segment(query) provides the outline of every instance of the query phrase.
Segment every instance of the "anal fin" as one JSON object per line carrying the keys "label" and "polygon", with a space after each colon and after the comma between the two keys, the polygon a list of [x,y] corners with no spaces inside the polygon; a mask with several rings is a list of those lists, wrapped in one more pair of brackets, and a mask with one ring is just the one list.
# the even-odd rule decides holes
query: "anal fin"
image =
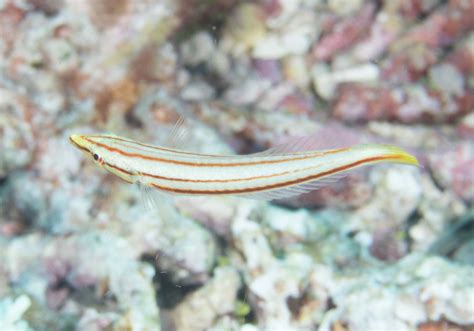
{"label": "anal fin", "polygon": [[317,190],[324,187],[329,186],[347,176],[347,172],[343,172],[335,174],[315,180],[292,186],[289,186],[272,190],[265,191],[254,193],[240,195],[241,197],[259,200],[264,200],[268,201],[275,200],[286,199],[294,197],[313,191]]}

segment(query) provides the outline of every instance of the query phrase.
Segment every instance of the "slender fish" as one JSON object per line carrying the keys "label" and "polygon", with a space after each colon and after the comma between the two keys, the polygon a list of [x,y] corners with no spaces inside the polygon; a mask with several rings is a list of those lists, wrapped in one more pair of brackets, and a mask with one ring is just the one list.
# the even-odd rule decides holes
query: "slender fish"
{"label": "slender fish", "polygon": [[138,183],[170,193],[192,195],[237,195],[269,200],[289,197],[312,191],[338,178],[347,171],[366,165],[384,162],[418,165],[417,159],[400,148],[388,145],[374,144],[358,145],[351,147],[326,150],[305,150],[303,143],[295,152],[295,144],[275,148],[259,153],[247,155],[213,155],[194,153],[171,148],[149,145],[113,135],[73,135],[69,138],[75,146],[91,156],[98,165],[130,183]]}

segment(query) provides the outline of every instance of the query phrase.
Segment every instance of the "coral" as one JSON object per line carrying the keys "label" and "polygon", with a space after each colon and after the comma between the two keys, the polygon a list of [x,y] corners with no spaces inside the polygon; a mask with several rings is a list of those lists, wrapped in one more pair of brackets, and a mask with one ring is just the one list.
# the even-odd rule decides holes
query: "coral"
{"label": "coral", "polygon": [[[463,293],[457,291],[458,286],[462,287],[471,282],[472,270],[468,268],[459,268],[439,258],[418,256],[414,255],[406,258],[384,272],[377,271],[369,272],[366,277],[349,279],[343,277],[335,280],[332,289],[337,289],[337,293],[333,298],[336,308],[326,315],[321,327],[326,330],[332,324],[339,321],[350,329],[358,329],[366,327],[370,329],[385,329],[395,327],[400,330],[408,330],[429,319],[437,320],[443,317],[460,324],[472,324],[472,304],[474,297],[472,291],[468,290]],[[395,294],[390,288],[384,285],[388,283],[397,284],[400,293]],[[445,293],[454,293],[458,293],[454,296],[446,296]],[[417,279],[416,286],[412,283],[414,279]],[[359,304],[364,301],[364,305]]]}
{"label": "coral", "polygon": [[13,299],[9,298],[5,298],[0,301],[0,328],[4,330],[10,330],[27,331],[32,330],[26,321],[22,320],[22,317],[29,308],[31,304],[31,300],[27,296],[23,295],[17,298]]}
{"label": "coral", "polygon": [[375,9],[375,4],[371,3],[366,3],[354,16],[335,24],[331,32],[319,40],[313,51],[313,56],[319,60],[327,60],[333,57],[336,53],[348,48],[358,41],[368,30],[372,22]]}
{"label": "coral", "polygon": [[[220,267],[215,269],[213,278],[208,283],[185,298],[171,313],[171,317],[173,325],[176,329],[185,331],[188,330],[205,330],[209,329],[217,318],[233,312],[234,310],[234,304],[240,284],[240,279],[237,271],[230,267]],[[198,309],[199,313],[195,314]]]}
{"label": "coral", "polygon": [[[154,328],[159,320],[151,279],[154,272],[150,266],[136,260],[135,252],[125,240],[109,234],[97,232],[81,235],[50,238],[36,234],[32,234],[15,240],[11,242],[6,253],[5,266],[11,281],[15,282],[17,286],[40,302],[52,304],[52,300],[61,300],[54,305],[65,309],[70,305],[78,305],[77,300],[105,300],[117,305],[125,312],[123,316],[115,316],[112,322],[117,325],[150,326]],[[81,291],[91,286],[95,288],[97,292],[89,294],[90,298],[70,297],[71,291]],[[61,289],[65,290],[69,295],[59,296]],[[26,244],[29,248],[29,254],[22,249]],[[62,283],[67,283],[69,287],[63,287]],[[81,309],[74,314],[81,314]],[[87,323],[83,320],[79,323]]]}
{"label": "coral", "polygon": [[444,187],[448,186],[452,188],[452,191],[460,197],[474,204],[474,180],[473,173],[474,161],[473,157],[474,153],[474,144],[467,142],[447,146],[444,150],[440,149],[440,151],[429,156],[429,163],[436,180]]}

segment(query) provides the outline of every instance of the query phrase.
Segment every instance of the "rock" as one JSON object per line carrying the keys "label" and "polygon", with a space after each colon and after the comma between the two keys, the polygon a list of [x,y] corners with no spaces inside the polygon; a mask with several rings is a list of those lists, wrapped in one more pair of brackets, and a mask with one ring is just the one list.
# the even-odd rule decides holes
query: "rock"
{"label": "rock", "polygon": [[416,209],[420,201],[422,192],[420,181],[416,173],[416,169],[400,168],[395,166],[385,169],[374,170],[371,175],[371,179],[375,184],[376,189],[372,200],[367,204],[357,209],[350,217],[354,229],[360,227],[374,233],[370,249],[373,255],[383,260],[397,260],[407,253],[407,249],[403,240],[397,239],[396,233],[401,230],[401,228],[408,218]]}
{"label": "rock", "polygon": [[466,212],[466,206],[457,198],[453,192],[440,190],[427,175],[421,177],[421,182],[423,193],[417,212],[419,216],[417,223],[412,226],[409,230],[409,235],[412,241],[412,251],[427,251],[429,247],[433,244],[438,237],[442,236],[450,223],[455,219],[459,217]]}
{"label": "rock", "polygon": [[6,89],[0,89],[0,113],[3,115],[0,119],[0,144],[2,152],[0,154],[0,179],[6,176],[12,171],[24,167],[29,164],[33,157],[33,152],[34,148],[32,127],[28,120],[32,111],[32,108],[24,98]]}
{"label": "rock", "polygon": [[[136,260],[135,250],[123,239],[103,232],[87,233],[88,234],[50,238],[35,234],[29,235],[13,240],[8,247],[5,266],[9,272],[11,281],[16,282],[18,287],[35,296],[40,303],[45,304],[45,291],[41,281],[48,281],[47,286],[54,287],[66,280],[75,292],[92,285],[97,291],[89,300],[94,300],[94,296],[101,296],[100,286],[104,286],[111,293],[128,316],[118,320],[117,325],[124,323],[155,328],[159,323],[158,308],[155,304],[155,297],[151,281],[154,274],[152,267]],[[28,245],[36,254],[24,254],[24,245]],[[35,326],[41,326],[43,322],[35,321]],[[82,311],[75,311],[75,316],[80,315]],[[73,300],[69,297],[67,301]]]}
{"label": "rock", "polygon": [[471,114],[468,114],[463,118],[459,124],[458,129],[459,134],[464,138],[470,139],[474,139],[474,113],[469,113]]}
{"label": "rock", "polygon": [[404,83],[415,82],[425,75],[428,69],[436,63],[439,57],[437,50],[426,45],[416,44],[412,46],[395,53],[391,53],[381,64],[381,77],[384,82],[388,82],[394,85]]}
{"label": "rock", "polygon": [[366,122],[372,120],[396,120],[405,123],[421,123],[425,122],[434,123],[449,123],[469,112],[474,102],[474,96],[465,90],[461,97],[451,96],[442,92],[431,90],[420,84],[410,84],[397,89],[391,89],[379,86],[377,87],[370,87],[359,84],[350,83],[339,86],[338,95],[335,101],[333,113],[336,118],[341,119],[347,122]]}
{"label": "rock", "polygon": [[184,197],[176,202],[178,207],[188,214],[189,214],[192,219],[197,221],[218,235],[228,238],[230,236],[233,217],[238,204],[233,198],[225,198],[223,197],[211,199],[207,197]]}
{"label": "rock", "polygon": [[[336,307],[332,309],[324,316],[321,327],[325,330],[337,321],[351,328],[359,329],[368,325],[376,329],[390,328],[395,325],[398,330],[409,330],[428,320],[436,320],[442,316],[457,324],[464,325],[471,323],[472,317],[472,305],[465,305],[474,299],[472,291],[462,291],[458,289],[472,283],[471,277],[472,269],[453,264],[436,257],[427,257],[414,255],[401,260],[397,265],[383,273],[374,270],[373,277],[369,276],[359,283],[346,277],[335,277],[324,286],[329,292]],[[387,288],[385,283],[394,281],[398,286],[397,294]],[[325,280],[321,279],[318,285],[323,286]],[[361,307],[360,302],[364,302],[366,307]],[[365,310],[368,305],[371,310]],[[364,283],[363,287],[358,285]]]}
{"label": "rock", "polygon": [[433,48],[440,47],[445,47],[452,44],[465,33],[472,29],[473,25],[472,20],[469,13],[474,9],[474,5],[470,2],[454,1],[446,5],[439,7],[430,14],[427,18],[416,25],[393,45],[392,48],[397,49],[402,49],[409,45],[417,44],[423,44]]}
{"label": "rock", "polygon": [[461,96],[464,91],[464,79],[461,73],[454,66],[447,64],[443,64],[434,66],[430,69],[429,76],[432,85],[436,89],[446,92],[447,94]]}
{"label": "rock", "polygon": [[286,24],[280,27],[277,31],[268,33],[255,46],[253,50],[253,57],[261,59],[276,59],[291,55],[301,55],[307,52],[318,33],[318,31],[314,28],[317,27],[316,16],[310,11],[303,11],[298,15],[290,18]]}
{"label": "rock", "polygon": [[363,1],[359,0],[342,1],[340,0],[332,0],[328,1],[329,8],[334,12],[339,15],[347,16],[353,14],[355,14],[358,9],[363,5]]}
{"label": "rock", "polygon": [[[472,268],[461,267],[458,271],[458,275],[454,275],[447,273],[454,268],[445,261],[438,258],[433,258],[425,261],[416,269],[416,274],[426,279],[426,283],[422,287],[420,294],[420,299],[425,302],[428,316],[430,320],[438,320],[441,316],[445,316],[448,320],[463,325],[473,323],[474,319],[474,306],[468,303],[474,302],[474,290],[472,286],[468,289],[463,288],[468,283],[472,283],[472,280],[468,280],[472,273]],[[447,293],[453,293],[448,296]],[[425,278],[430,277],[430,279]]]}
{"label": "rock", "polygon": [[312,51],[313,56],[318,60],[323,60],[323,61],[331,59],[335,54],[351,46],[358,41],[369,28],[372,22],[373,16],[375,9],[374,4],[366,4],[355,14],[337,23],[329,34],[325,35],[314,47]]}
{"label": "rock", "polygon": [[31,305],[31,301],[29,297],[25,295],[21,295],[15,299],[5,298],[0,301],[0,328],[3,330],[10,330],[27,331],[32,330],[27,321],[23,320],[22,317],[24,315]]}
{"label": "rock", "polygon": [[280,81],[281,81],[281,73],[280,62],[276,60],[272,59],[256,59],[254,62],[255,69],[262,78],[270,80],[272,83],[276,83]]}
{"label": "rock", "polygon": [[189,285],[202,284],[210,278],[209,274],[216,259],[216,241],[206,229],[193,221],[180,215],[174,210],[164,211],[165,207],[173,210],[172,206],[161,205],[159,209],[155,208],[144,214],[144,206],[138,206],[132,210],[124,212],[121,218],[128,228],[126,236],[140,254],[146,254],[153,257],[156,265],[160,270],[167,273],[174,284],[183,285]]}
{"label": "rock", "polygon": [[272,253],[271,248],[261,226],[257,223],[249,218],[250,214],[255,207],[254,203],[247,203],[245,204],[241,204],[237,210],[232,227],[232,237],[235,242],[236,250],[240,252],[243,256],[247,272],[251,275],[256,275],[275,263],[275,258]]}
{"label": "rock", "polygon": [[354,82],[373,83],[378,79],[379,73],[379,68],[375,65],[367,63],[356,67],[329,72],[328,69],[321,66],[315,66],[312,71],[313,83],[318,94],[323,98],[329,100],[333,98],[335,94],[337,86],[342,83],[349,82]]}
{"label": "rock", "polygon": [[[239,276],[235,269],[228,267],[220,267],[215,269],[213,278],[204,286],[189,295],[176,307],[172,310],[172,323],[177,330],[189,331],[206,330],[212,327],[217,318],[232,313],[234,309],[234,303],[237,296],[237,292],[241,285]],[[197,308],[200,314],[195,314]]]}
{"label": "rock", "polygon": [[208,61],[216,50],[215,42],[212,36],[207,32],[203,31],[199,31],[187,41],[181,44],[180,49],[180,53],[183,57],[183,62],[189,65],[195,66],[201,63],[204,63]]}
{"label": "rock", "polygon": [[271,86],[271,82],[269,80],[263,79],[254,78],[250,77],[230,88],[226,92],[225,99],[232,104],[237,105],[245,105],[253,103]]}
{"label": "rock", "polygon": [[433,153],[429,156],[429,164],[435,177],[441,185],[452,187],[453,192],[463,199],[471,203],[474,201],[474,161],[473,157],[474,153],[474,145],[469,142],[463,142],[448,146],[443,149]]}
{"label": "rock", "polygon": [[307,87],[311,80],[311,78],[309,74],[308,65],[304,57],[295,55],[296,56],[290,56],[283,59],[283,71],[285,78],[293,83],[297,86],[301,88]]}
{"label": "rock", "polygon": [[202,101],[209,100],[213,99],[215,95],[215,91],[213,87],[203,81],[193,81],[183,88],[181,92],[181,96],[184,100],[191,101]]}
{"label": "rock", "polygon": [[236,54],[240,54],[254,47],[262,40],[266,33],[266,30],[264,22],[264,13],[261,7],[256,4],[248,3],[243,3],[234,10],[231,17],[230,17],[226,26],[223,39],[224,48]]}
{"label": "rock", "polygon": [[47,61],[52,70],[62,73],[76,69],[79,64],[79,59],[75,48],[70,43],[63,39],[56,38],[47,40],[45,44],[43,45],[43,49],[46,54]]}
{"label": "rock", "polygon": [[310,259],[308,256],[295,254],[283,263],[276,263],[259,275],[252,278],[249,282],[249,292],[252,294],[250,300],[256,308],[257,315],[262,328],[273,328],[278,327],[291,328],[292,322],[292,313],[288,304],[292,299],[297,300],[302,297],[301,289],[309,272]]}

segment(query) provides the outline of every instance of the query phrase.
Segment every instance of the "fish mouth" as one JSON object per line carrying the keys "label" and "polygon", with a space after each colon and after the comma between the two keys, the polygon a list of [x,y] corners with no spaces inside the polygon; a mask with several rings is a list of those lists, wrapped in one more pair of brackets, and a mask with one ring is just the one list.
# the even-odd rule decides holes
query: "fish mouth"
{"label": "fish mouth", "polygon": [[89,153],[89,149],[86,147],[87,143],[87,141],[80,135],[71,135],[69,138],[69,139],[73,145],[85,152]]}

